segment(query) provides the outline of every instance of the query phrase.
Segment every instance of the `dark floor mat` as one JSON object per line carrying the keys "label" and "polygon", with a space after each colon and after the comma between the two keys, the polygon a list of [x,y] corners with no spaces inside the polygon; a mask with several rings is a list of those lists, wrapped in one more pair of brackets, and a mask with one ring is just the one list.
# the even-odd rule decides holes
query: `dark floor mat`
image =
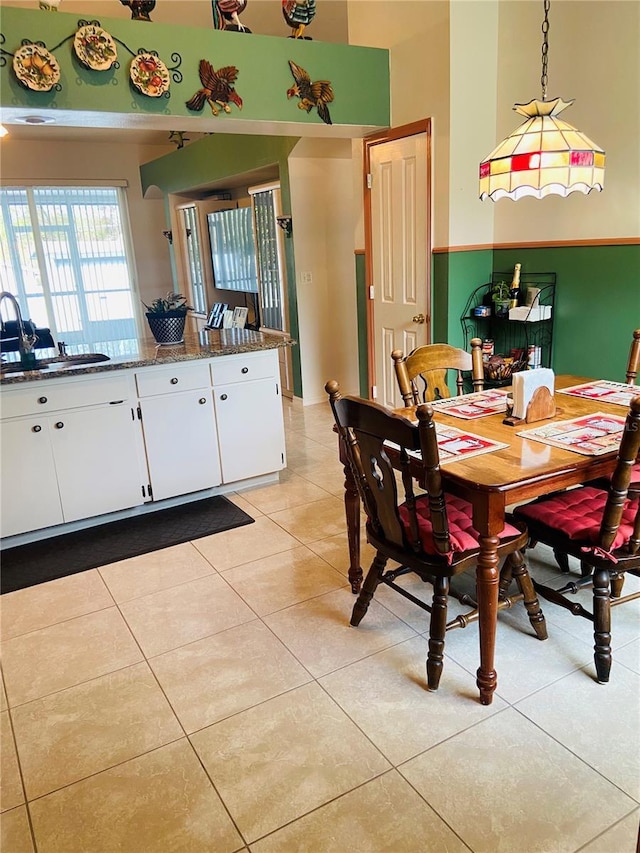
{"label": "dark floor mat", "polygon": [[213,534],[252,523],[253,519],[223,496],[209,498],[100,525],[82,530],[3,550],[0,555],[0,585],[2,594],[10,592]]}

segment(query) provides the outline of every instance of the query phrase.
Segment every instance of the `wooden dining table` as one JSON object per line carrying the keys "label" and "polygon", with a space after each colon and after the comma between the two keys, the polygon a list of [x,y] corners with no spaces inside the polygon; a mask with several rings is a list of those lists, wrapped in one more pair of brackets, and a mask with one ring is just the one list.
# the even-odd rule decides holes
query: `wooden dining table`
{"label": "wooden dining table", "polygon": [[[496,414],[471,420],[462,420],[435,410],[435,423],[458,428],[509,446],[497,450],[440,465],[445,490],[469,501],[473,508],[473,525],[478,535],[480,547],[476,570],[479,623],[480,662],[476,680],[482,704],[490,705],[497,685],[497,675],[494,665],[499,590],[498,537],[504,527],[507,507],[559,490],[611,474],[615,466],[617,452],[589,456],[521,437],[518,432],[545,424],[599,412],[625,416],[629,410],[621,405],[607,404],[602,401],[555,393],[556,417],[542,422],[512,426],[503,424],[504,414]],[[359,592],[363,575],[360,563],[360,503],[357,489],[343,450],[340,445],[340,456],[345,472],[345,504],[349,549],[349,580],[354,594]],[[555,378],[555,391],[594,380],[572,375],[562,375]],[[395,409],[395,413],[414,419],[415,407]]]}

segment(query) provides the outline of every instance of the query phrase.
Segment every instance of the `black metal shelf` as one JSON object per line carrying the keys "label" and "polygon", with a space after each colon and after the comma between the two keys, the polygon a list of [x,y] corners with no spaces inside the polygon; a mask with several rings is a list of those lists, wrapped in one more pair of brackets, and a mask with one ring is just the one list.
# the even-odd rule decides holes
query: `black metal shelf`
{"label": "black metal shelf", "polygon": [[[494,339],[495,355],[511,356],[513,350],[523,350],[525,359],[530,346],[541,346],[541,366],[550,367],[552,363],[553,337],[553,330],[555,307],[556,274],[552,272],[540,273],[521,273],[520,280],[521,291],[531,286],[540,290],[536,305],[551,307],[551,317],[539,320],[517,319],[511,320],[507,317],[496,317],[493,313],[487,317],[473,315],[473,308],[490,302],[490,297],[493,285],[501,281],[511,281],[512,272],[499,272],[492,275],[492,280],[476,288],[471,294],[460,317],[464,338],[464,348],[469,350],[471,338]],[[510,384],[504,382],[496,384]]]}

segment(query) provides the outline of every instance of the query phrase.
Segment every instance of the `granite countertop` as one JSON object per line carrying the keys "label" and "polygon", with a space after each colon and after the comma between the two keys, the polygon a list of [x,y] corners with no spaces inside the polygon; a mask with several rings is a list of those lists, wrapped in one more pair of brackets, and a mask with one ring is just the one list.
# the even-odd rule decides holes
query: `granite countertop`
{"label": "granite countertop", "polygon": [[[47,359],[47,366],[38,370],[3,373],[0,368],[0,386],[19,384],[32,381],[48,380],[65,377],[100,373],[110,371],[173,363],[291,346],[295,343],[291,338],[243,329],[186,331],[184,343],[176,345],[158,345],[152,337],[137,340],[118,341],[96,345],[86,344],[81,347],[68,347],[68,355],[96,352],[109,356],[109,360],[86,364],[70,364],[61,356]],[[46,351],[42,351],[42,356],[36,351],[38,358],[46,358]],[[9,354],[17,360],[17,354]],[[13,363],[8,360],[7,367]]]}

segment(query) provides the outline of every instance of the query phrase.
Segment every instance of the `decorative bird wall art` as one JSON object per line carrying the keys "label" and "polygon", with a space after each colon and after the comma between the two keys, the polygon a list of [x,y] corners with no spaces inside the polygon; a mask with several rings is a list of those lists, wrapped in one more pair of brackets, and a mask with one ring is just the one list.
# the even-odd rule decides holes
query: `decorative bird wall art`
{"label": "decorative bird wall art", "polygon": [[287,99],[297,96],[300,100],[297,108],[304,110],[308,113],[315,107],[321,119],[330,126],[332,122],[327,105],[334,100],[334,94],[331,82],[326,80],[311,81],[309,73],[290,59],[289,64],[295,82],[293,86],[287,90]]}
{"label": "decorative bird wall art", "polygon": [[128,7],[131,11],[131,16],[132,20],[141,20],[151,22],[150,13],[156,7],[156,0],[120,0],[121,4]]}
{"label": "decorative bird wall art", "polygon": [[316,12],[316,0],[282,0],[282,12],[287,25],[293,30],[290,37],[310,39],[310,36],[303,36],[304,30],[314,19]]}
{"label": "decorative bird wall art", "polygon": [[226,66],[216,71],[208,60],[202,59],[199,64],[199,75],[203,88],[199,89],[186,104],[187,108],[194,111],[202,111],[205,101],[209,103],[214,116],[218,115],[221,110],[227,113],[231,112],[230,102],[236,105],[238,109],[242,109],[243,101],[236,91],[233,85],[237,79],[239,72],[235,66]]}
{"label": "decorative bird wall art", "polygon": [[243,13],[246,8],[248,0],[213,0],[212,5],[214,20],[214,25],[216,29],[248,33],[252,33],[250,29],[240,23],[239,15]]}

